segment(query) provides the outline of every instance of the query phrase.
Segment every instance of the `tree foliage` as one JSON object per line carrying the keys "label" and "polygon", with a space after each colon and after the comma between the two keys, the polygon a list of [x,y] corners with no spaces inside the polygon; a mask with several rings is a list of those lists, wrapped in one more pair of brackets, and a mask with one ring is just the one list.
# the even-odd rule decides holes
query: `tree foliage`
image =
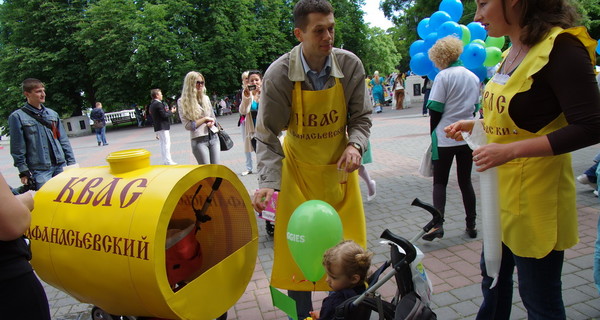
{"label": "tree foliage", "polygon": [[[97,101],[102,101],[106,112],[129,108],[134,103],[146,105],[150,99],[150,88],[161,88],[165,97],[170,100],[179,96],[185,74],[192,70],[201,72],[206,77],[206,86],[210,94],[229,95],[239,88],[241,71],[252,69],[266,70],[273,61],[297,44],[293,31],[292,9],[297,0],[94,0],[5,0],[0,3],[0,87],[5,91],[0,107],[0,127],[5,126],[8,115],[24,102],[20,86],[23,79],[30,77],[38,78],[45,83],[47,93],[46,104],[64,116],[79,115]],[[361,7],[365,0],[330,0],[336,11],[336,46],[355,52],[361,59],[367,52],[367,29],[363,21]]]}

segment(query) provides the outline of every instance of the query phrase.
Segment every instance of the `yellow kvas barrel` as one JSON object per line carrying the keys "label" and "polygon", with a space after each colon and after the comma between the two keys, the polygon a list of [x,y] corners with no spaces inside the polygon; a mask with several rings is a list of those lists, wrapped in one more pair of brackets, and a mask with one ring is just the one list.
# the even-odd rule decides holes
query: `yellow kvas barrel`
{"label": "yellow kvas barrel", "polygon": [[[108,166],[72,169],[64,172],[47,182],[35,195],[35,205],[31,226],[27,233],[32,242],[33,264],[38,275],[46,282],[68,293],[82,302],[93,304],[112,314],[155,317],[170,319],[214,319],[228,310],[240,298],[251,278],[257,258],[258,236],[256,221],[248,193],[236,174],[224,166],[216,165],[150,166],[150,152],[142,148],[111,153],[107,158]],[[181,259],[169,265],[166,252],[169,246],[176,256]],[[173,280],[173,274],[185,269],[185,274],[179,274],[180,279]],[[176,247],[179,241],[182,245],[182,251]],[[205,222],[197,222],[197,216]]]}

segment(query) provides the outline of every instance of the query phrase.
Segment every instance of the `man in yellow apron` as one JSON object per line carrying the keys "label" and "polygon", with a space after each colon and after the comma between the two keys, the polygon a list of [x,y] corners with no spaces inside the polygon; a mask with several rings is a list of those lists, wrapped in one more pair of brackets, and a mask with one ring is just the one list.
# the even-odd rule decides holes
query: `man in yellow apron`
{"label": "man in yellow apron", "polygon": [[[258,212],[262,211],[270,200],[274,190],[280,190],[277,206],[274,246],[274,262],[271,280],[272,286],[289,290],[291,296],[296,299],[299,318],[304,319],[312,308],[309,291],[330,289],[323,278],[314,284],[305,280],[302,272],[293,260],[288,247],[286,236],[288,220],[296,207],[308,200],[322,200],[333,206],[339,214],[342,221],[345,239],[351,239],[366,247],[366,231],[364,214],[356,170],[360,166],[362,154],[367,144],[371,125],[371,104],[366,93],[364,68],[359,58],[349,51],[333,48],[335,23],[333,9],[327,1],[299,1],[294,8],[295,36],[301,43],[273,63],[265,74],[256,130],[259,190],[254,194],[253,205]],[[338,168],[344,168],[349,172],[347,184],[340,184],[337,175]],[[288,130],[282,145],[277,137],[283,130]]]}

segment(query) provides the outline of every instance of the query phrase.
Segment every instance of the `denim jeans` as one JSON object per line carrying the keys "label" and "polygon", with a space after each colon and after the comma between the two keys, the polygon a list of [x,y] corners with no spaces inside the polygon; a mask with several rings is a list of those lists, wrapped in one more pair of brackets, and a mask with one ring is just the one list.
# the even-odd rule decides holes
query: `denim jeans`
{"label": "denim jeans", "polygon": [[96,128],[95,131],[98,144],[103,143],[101,144],[107,145],[106,136],[105,131],[106,133],[106,126],[105,126],[101,128]]}
{"label": "denim jeans", "polygon": [[600,218],[598,219],[597,232],[597,239],[595,245],[594,266],[594,279],[599,293],[600,295]]}
{"label": "denim jeans", "polygon": [[493,278],[487,276],[483,252],[480,264],[483,278],[482,283],[483,302],[480,308],[476,319],[509,319],[512,305],[513,285],[512,278],[515,266],[518,271],[519,292],[528,315],[528,320],[549,319],[566,319],[565,310],[562,298],[562,291],[561,274],[564,257],[564,251],[552,251],[546,256],[540,259],[519,257],[514,254],[506,245],[502,244],[502,259],[498,282],[494,288],[490,289]]}
{"label": "denim jeans", "polygon": [[598,165],[598,164],[596,161],[591,167],[587,169],[584,173],[588,178],[589,181],[593,183],[597,183],[597,177],[596,173]]}
{"label": "denim jeans", "polygon": [[49,180],[53,177],[63,172],[63,170],[64,164],[62,165],[54,165],[48,170],[32,170],[30,171],[32,175],[36,182],[38,191],[48,180]]}

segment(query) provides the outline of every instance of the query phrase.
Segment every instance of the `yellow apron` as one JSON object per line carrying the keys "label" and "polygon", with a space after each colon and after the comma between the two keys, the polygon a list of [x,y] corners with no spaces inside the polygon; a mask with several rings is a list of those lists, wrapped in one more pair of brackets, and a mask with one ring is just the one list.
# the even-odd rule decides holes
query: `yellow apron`
{"label": "yellow apron", "polygon": [[[502,240],[516,255],[523,257],[543,258],[552,250],[564,250],[578,243],[576,200],[575,188],[570,153],[553,156],[516,159],[498,167],[498,186],[501,212]],[[517,93],[529,90],[533,81],[532,76],[547,64],[549,55],[559,33],[567,32],[577,36],[592,54],[594,49],[584,28],[574,28],[566,30],[559,28],[553,28],[547,37],[531,49],[521,64],[507,81],[497,75],[487,84],[483,94],[484,126],[488,139],[488,143],[499,143],[504,144],[546,135],[568,124],[563,114],[536,133],[519,128],[510,117],[508,109],[511,100]],[[592,62],[596,59],[592,56]]]}
{"label": "yellow apron", "polygon": [[343,225],[343,239],[351,239],[366,248],[366,231],[364,211],[358,183],[358,175],[356,171],[350,173],[346,184],[339,184],[336,163],[347,146],[348,140],[346,135],[347,113],[343,88],[340,82],[336,77],[336,84],[328,89],[317,91],[301,91],[301,82],[296,82],[292,95],[292,116],[283,145],[285,156],[283,161],[281,189],[278,197],[274,243],[274,262],[270,284],[278,288],[301,291],[331,290],[325,281],[325,276],[315,284],[305,280],[304,276],[294,261],[289,250],[286,236],[289,219],[294,210],[302,203],[309,200],[322,200],[333,206],[339,214]]}

